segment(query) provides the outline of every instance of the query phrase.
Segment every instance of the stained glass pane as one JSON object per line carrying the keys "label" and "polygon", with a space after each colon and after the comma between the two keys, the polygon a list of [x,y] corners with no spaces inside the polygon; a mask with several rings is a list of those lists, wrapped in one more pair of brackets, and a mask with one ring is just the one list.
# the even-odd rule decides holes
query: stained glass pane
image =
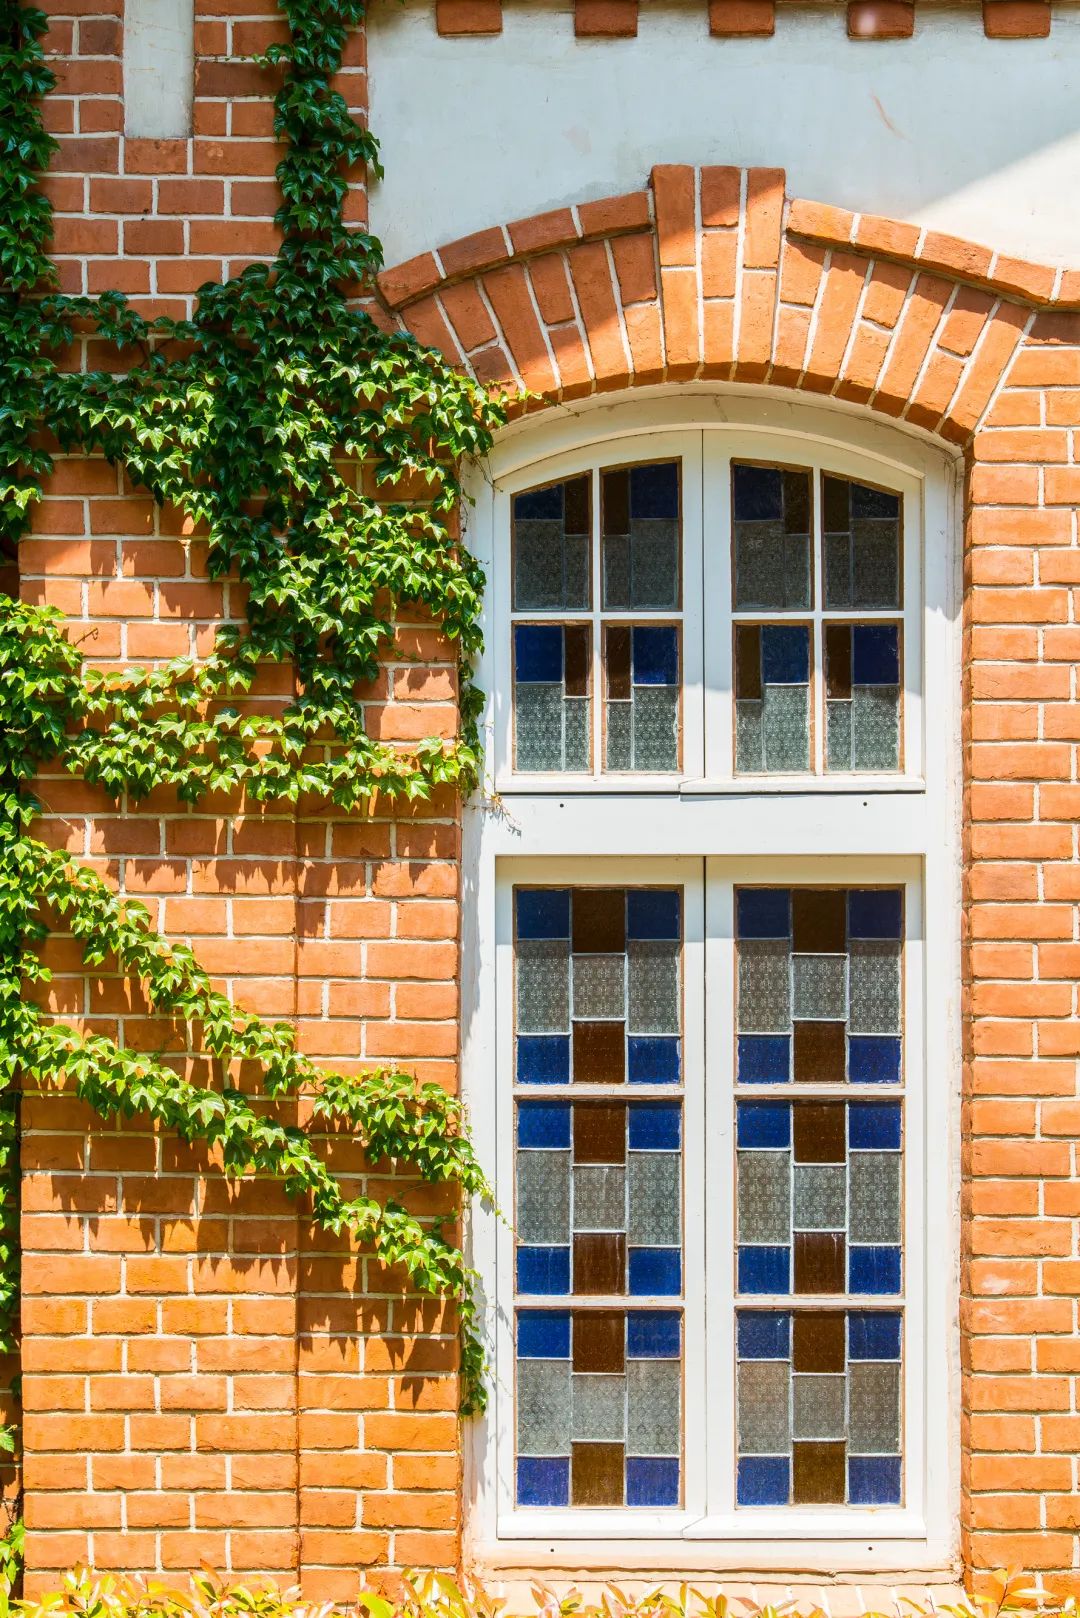
{"label": "stained glass pane", "polygon": [[732,490],[734,546],[734,605],[737,610],[758,609],[766,610],[807,609],[811,604],[810,536],[811,532],[811,473],[800,469],[784,469],[735,463],[732,468]]}
{"label": "stained glass pane", "polygon": [[606,693],[605,714],[605,769],[667,774],[679,769],[680,690],[680,632],[674,625],[606,625],[604,647]]}
{"label": "stained glass pane", "polygon": [[826,609],[868,608],[887,609],[900,607],[902,503],[899,495],[826,474],[822,480],[825,573],[824,602]]}
{"label": "stained glass pane", "polygon": [[524,771],[584,771],[590,769],[591,753],[590,735],[589,629],[588,625],[516,624],[513,631],[515,768]]}
{"label": "stained glass pane", "polygon": [[810,769],[810,630],[805,624],[738,624],[735,628],[735,748],[737,772],[802,773]]}
{"label": "stained glass pane", "polygon": [[825,629],[826,724],[826,765],[829,770],[894,772],[900,767],[900,630],[897,624],[826,624]]}
{"label": "stained glass pane", "polygon": [[588,474],[518,494],[513,501],[513,603],[515,610],[559,609],[587,609],[591,604],[589,564],[591,526],[590,509],[590,478]]}

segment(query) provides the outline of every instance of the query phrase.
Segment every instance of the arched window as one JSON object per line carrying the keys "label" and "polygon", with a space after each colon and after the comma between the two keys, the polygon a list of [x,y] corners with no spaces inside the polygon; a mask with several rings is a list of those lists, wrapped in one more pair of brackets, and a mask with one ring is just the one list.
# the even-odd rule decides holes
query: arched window
{"label": "arched window", "polygon": [[494,1401],[472,1459],[473,1539],[502,1561],[628,1566],[755,1565],[754,1545],[769,1541],[769,1566],[942,1565],[952,1547],[947,1446],[924,1443],[948,1421],[955,1240],[948,1143],[958,1067],[958,889],[953,716],[958,689],[951,534],[952,464],[940,450],[848,415],[714,394],[592,407],[508,434],[493,455],[468,532],[490,575],[485,664],[493,791],[467,815],[467,870],[476,887],[465,957],[465,1077],[474,1117],[509,1223],[478,1221],[475,1253],[493,1308]]}

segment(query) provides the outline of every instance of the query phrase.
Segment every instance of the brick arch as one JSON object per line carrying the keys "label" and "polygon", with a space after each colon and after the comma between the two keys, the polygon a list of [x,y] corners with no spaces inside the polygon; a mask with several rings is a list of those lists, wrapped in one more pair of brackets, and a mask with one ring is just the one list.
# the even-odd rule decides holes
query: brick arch
{"label": "brick arch", "polygon": [[494,226],[384,271],[379,288],[391,312],[419,336],[488,383],[524,386],[550,403],[635,385],[705,379],[762,382],[849,400],[966,445],[978,429],[1019,347],[1067,339],[1080,304],[1080,275],[995,254],[990,249],[911,225],[786,197],[782,169],[672,166],[654,168],[647,189]]}

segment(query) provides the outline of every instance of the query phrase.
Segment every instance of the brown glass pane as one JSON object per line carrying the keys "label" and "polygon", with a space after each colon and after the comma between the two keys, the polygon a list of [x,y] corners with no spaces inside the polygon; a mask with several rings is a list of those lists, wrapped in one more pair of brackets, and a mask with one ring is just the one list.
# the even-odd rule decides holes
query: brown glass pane
{"label": "brown glass pane", "polygon": [[608,698],[612,700],[623,700],[631,698],[631,627],[626,625],[607,626],[605,633],[605,660]]}
{"label": "brown glass pane", "polygon": [[796,952],[819,953],[843,953],[846,948],[846,891],[842,889],[806,889],[794,888],[792,892],[793,947]]}
{"label": "brown glass pane", "polygon": [[625,1047],[624,1026],[623,1022],[574,1022],[573,1027],[573,1081],[581,1083],[612,1084],[623,1083],[625,1076]]}
{"label": "brown glass pane", "polygon": [[839,1083],[845,1080],[846,1073],[845,1024],[840,1022],[806,1022],[794,1023],[793,1060],[795,1082]]}
{"label": "brown glass pane", "polygon": [[846,1158],[845,1131],[845,1104],[841,1102],[797,1103],[793,1109],[794,1116],[793,1133],[795,1162],[808,1163],[843,1163]]}
{"label": "brown glass pane", "polygon": [[589,535],[591,531],[590,510],[590,479],[588,474],[565,482],[564,488],[564,526],[566,535]]}
{"label": "brown glass pane", "polygon": [[793,1367],[795,1371],[825,1373],[845,1371],[845,1314],[838,1312],[825,1311],[821,1312],[801,1311],[793,1315]]}
{"label": "brown glass pane", "polygon": [[842,1442],[796,1442],[793,1446],[793,1477],[792,1500],[795,1505],[818,1504],[844,1504],[846,1496],[846,1445]]}
{"label": "brown glass pane", "polygon": [[740,624],[736,628],[736,667],[735,671],[736,697],[740,699],[760,699],[762,695],[760,648],[760,626]]}
{"label": "brown glass pane", "polygon": [[624,535],[629,533],[629,469],[623,468],[603,473],[602,486],[602,504],[603,534],[608,535]]}
{"label": "brown glass pane", "polygon": [[807,534],[810,530],[810,473],[800,471],[786,470],[782,473],[784,494],[784,526],[786,533]]}
{"label": "brown glass pane", "polygon": [[844,1235],[839,1232],[795,1232],[794,1237],[794,1289],[797,1294],[843,1293],[845,1289],[845,1267],[846,1245]]}
{"label": "brown glass pane", "polygon": [[625,1292],[626,1240],[624,1233],[589,1233],[573,1235],[573,1291],[585,1295],[613,1295]]}
{"label": "brown glass pane", "polygon": [[626,1130],[625,1105],[619,1105],[578,1103],[573,1108],[573,1158],[576,1163],[624,1163],[626,1156]]}
{"label": "brown glass pane", "polygon": [[625,1366],[625,1314],[620,1311],[597,1310],[593,1311],[575,1311],[573,1315],[573,1370],[581,1372],[623,1373]]}
{"label": "brown glass pane", "polygon": [[823,480],[823,527],[825,533],[846,533],[849,528],[849,516],[848,485],[846,481],[826,476]]}
{"label": "brown glass pane", "polygon": [[601,953],[620,954],[625,948],[625,889],[593,889],[583,888],[574,890],[573,903],[572,946],[574,953]]}
{"label": "brown glass pane", "polygon": [[615,1443],[574,1443],[571,1448],[571,1504],[575,1506],[619,1506],[623,1505],[624,1445]]}
{"label": "brown glass pane", "polygon": [[848,699],[851,695],[851,626],[844,624],[830,624],[825,626],[826,671],[826,693],[830,699]]}
{"label": "brown glass pane", "polygon": [[568,625],[564,631],[564,675],[566,696],[587,696],[590,656],[590,630],[588,625]]}

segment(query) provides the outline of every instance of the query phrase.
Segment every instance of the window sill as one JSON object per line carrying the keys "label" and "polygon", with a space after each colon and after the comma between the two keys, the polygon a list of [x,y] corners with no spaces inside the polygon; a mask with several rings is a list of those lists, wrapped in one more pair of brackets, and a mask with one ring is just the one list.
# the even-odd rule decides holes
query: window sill
{"label": "window sill", "polygon": [[650,795],[689,797],[733,796],[757,799],[770,796],[926,794],[926,781],[920,777],[887,775],[847,776],[751,776],[716,778],[681,778],[677,776],[598,777],[536,775],[500,775],[495,782],[495,790],[501,797],[540,795],[571,797]]}

